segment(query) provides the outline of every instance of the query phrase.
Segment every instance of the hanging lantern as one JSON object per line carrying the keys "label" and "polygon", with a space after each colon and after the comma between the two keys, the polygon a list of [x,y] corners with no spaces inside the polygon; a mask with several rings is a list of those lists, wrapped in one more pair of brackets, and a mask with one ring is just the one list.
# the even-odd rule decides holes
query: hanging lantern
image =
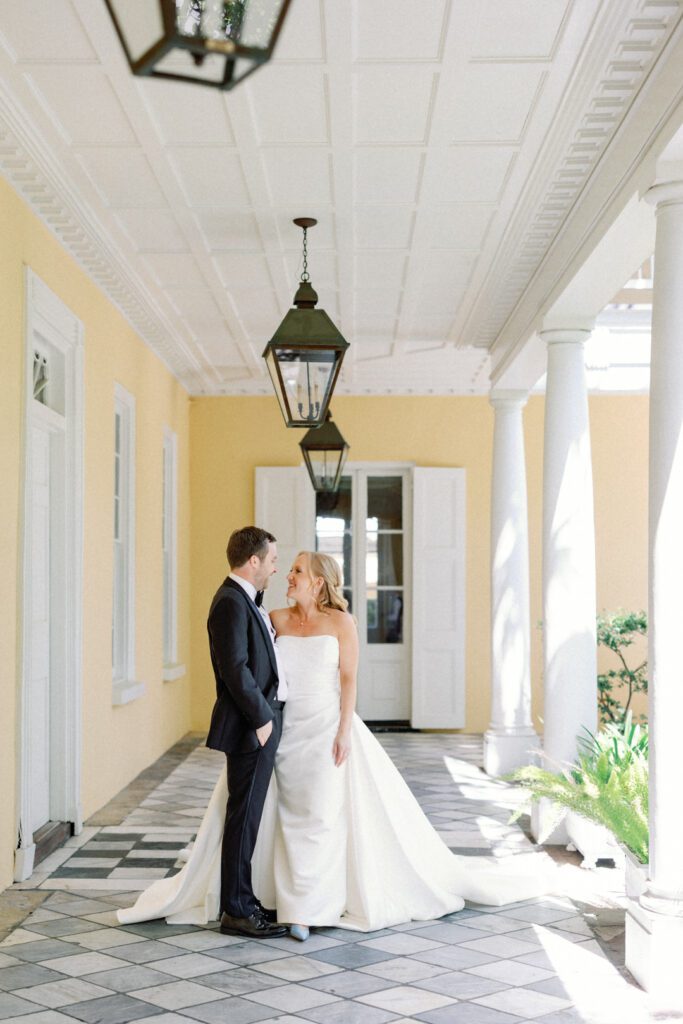
{"label": "hanging lantern", "polygon": [[229,90],[270,59],[291,0],[105,0],[133,74],[198,83]]}
{"label": "hanging lantern", "polygon": [[338,490],[344,465],[349,451],[349,446],[328,413],[325,423],[320,427],[309,429],[300,444],[307,470],[315,491],[321,493],[333,493]]}
{"label": "hanging lantern", "polygon": [[263,352],[285,422],[288,427],[318,427],[325,422],[332,394],[348,344],[324,310],[314,308],[319,298],[310,281],[307,266],[307,230],[318,222],[312,218],[296,218],[293,223],[303,228],[303,270],[298,290],[293,301],[296,308],[290,309]]}

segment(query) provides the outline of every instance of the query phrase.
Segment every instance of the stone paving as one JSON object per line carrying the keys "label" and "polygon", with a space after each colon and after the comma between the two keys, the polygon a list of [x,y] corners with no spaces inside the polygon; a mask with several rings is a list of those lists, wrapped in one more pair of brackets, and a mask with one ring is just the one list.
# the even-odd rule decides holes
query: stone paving
{"label": "stone paving", "polygon": [[[168,926],[162,921],[119,927],[115,908],[130,905],[150,880],[178,871],[177,853],[192,838],[223,763],[222,757],[186,739],[167,761],[168,775],[158,766],[142,787],[138,780],[68,844],[44,861],[31,879],[10,891],[45,895],[44,902],[0,943],[0,1020],[37,1024],[125,1024],[154,1017],[157,1024],[194,1021],[229,1024],[319,1022],[323,1024],[380,1024],[413,1020],[436,1024],[575,1024],[642,1024],[649,1020],[645,998],[623,968],[623,895],[619,870],[588,872],[567,866],[558,873],[558,893],[500,908],[473,906],[435,922],[413,922],[371,934],[317,928],[304,945],[290,938],[254,941],[221,935],[217,927]],[[482,774],[480,738],[388,733],[379,737],[447,845],[459,854],[511,857],[534,848],[521,824],[507,824],[520,792]]]}

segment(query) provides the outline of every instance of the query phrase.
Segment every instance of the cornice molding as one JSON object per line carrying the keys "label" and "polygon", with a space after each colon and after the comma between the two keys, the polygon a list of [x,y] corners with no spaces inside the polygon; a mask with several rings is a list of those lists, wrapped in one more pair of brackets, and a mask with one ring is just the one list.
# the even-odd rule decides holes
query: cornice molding
{"label": "cornice molding", "polygon": [[[569,93],[536,166],[536,171],[526,190],[526,200],[520,204],[507,239],[490,271],[470,320],[475,345],[490,346],[503,339],[500,334],[539,269],[548,259],[597,167],[637,98],[642,87],[683,15],[678,0],[639,0],[632,2],[633,14],[624,24],[624,0],[613,0],[609,15],[600,26],[591,52],[601,54],[602,65],[587,75],[585,67],[574,72],[574,82],[595,82],[591,92],[577,103],[576,92]],[[506,265],[511,268],[501,281],[499,269]]]}
{"label": "cornice molding", "polygon": [[0,83],[0,171],[67,251],[121,313],[133,329],[179,380],[192,373],[203,388],[207,385],[201,368],[189,347],[160,310],[145,288],[131,276],[121,255],[114,250],[95,215],[69,186],[55,159],[32,126],[30,118]]}

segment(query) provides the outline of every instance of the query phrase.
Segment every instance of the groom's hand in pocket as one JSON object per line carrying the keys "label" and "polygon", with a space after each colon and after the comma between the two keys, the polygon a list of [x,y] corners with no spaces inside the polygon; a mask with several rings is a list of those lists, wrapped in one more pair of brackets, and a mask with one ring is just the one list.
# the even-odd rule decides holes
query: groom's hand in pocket
{"label": "groom's hand in pocket", "polygon": [[255,730],[257,738],[261,747],[265,746],[272,733],[273,725],[272,721],[269,721]]}

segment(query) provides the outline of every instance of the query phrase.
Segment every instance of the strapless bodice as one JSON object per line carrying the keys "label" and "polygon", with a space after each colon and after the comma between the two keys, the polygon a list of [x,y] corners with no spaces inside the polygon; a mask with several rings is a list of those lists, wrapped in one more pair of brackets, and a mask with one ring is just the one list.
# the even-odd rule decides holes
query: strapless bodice
{"label": "strapless bodice", "polygon": [[277,646],[284,666],[288,689],[288,703],[302,697],[312,696],[326,692],[339,692],[339,644],[337,638],[331,635],[320,635],[305,637],[282,635],[277,638]]}

